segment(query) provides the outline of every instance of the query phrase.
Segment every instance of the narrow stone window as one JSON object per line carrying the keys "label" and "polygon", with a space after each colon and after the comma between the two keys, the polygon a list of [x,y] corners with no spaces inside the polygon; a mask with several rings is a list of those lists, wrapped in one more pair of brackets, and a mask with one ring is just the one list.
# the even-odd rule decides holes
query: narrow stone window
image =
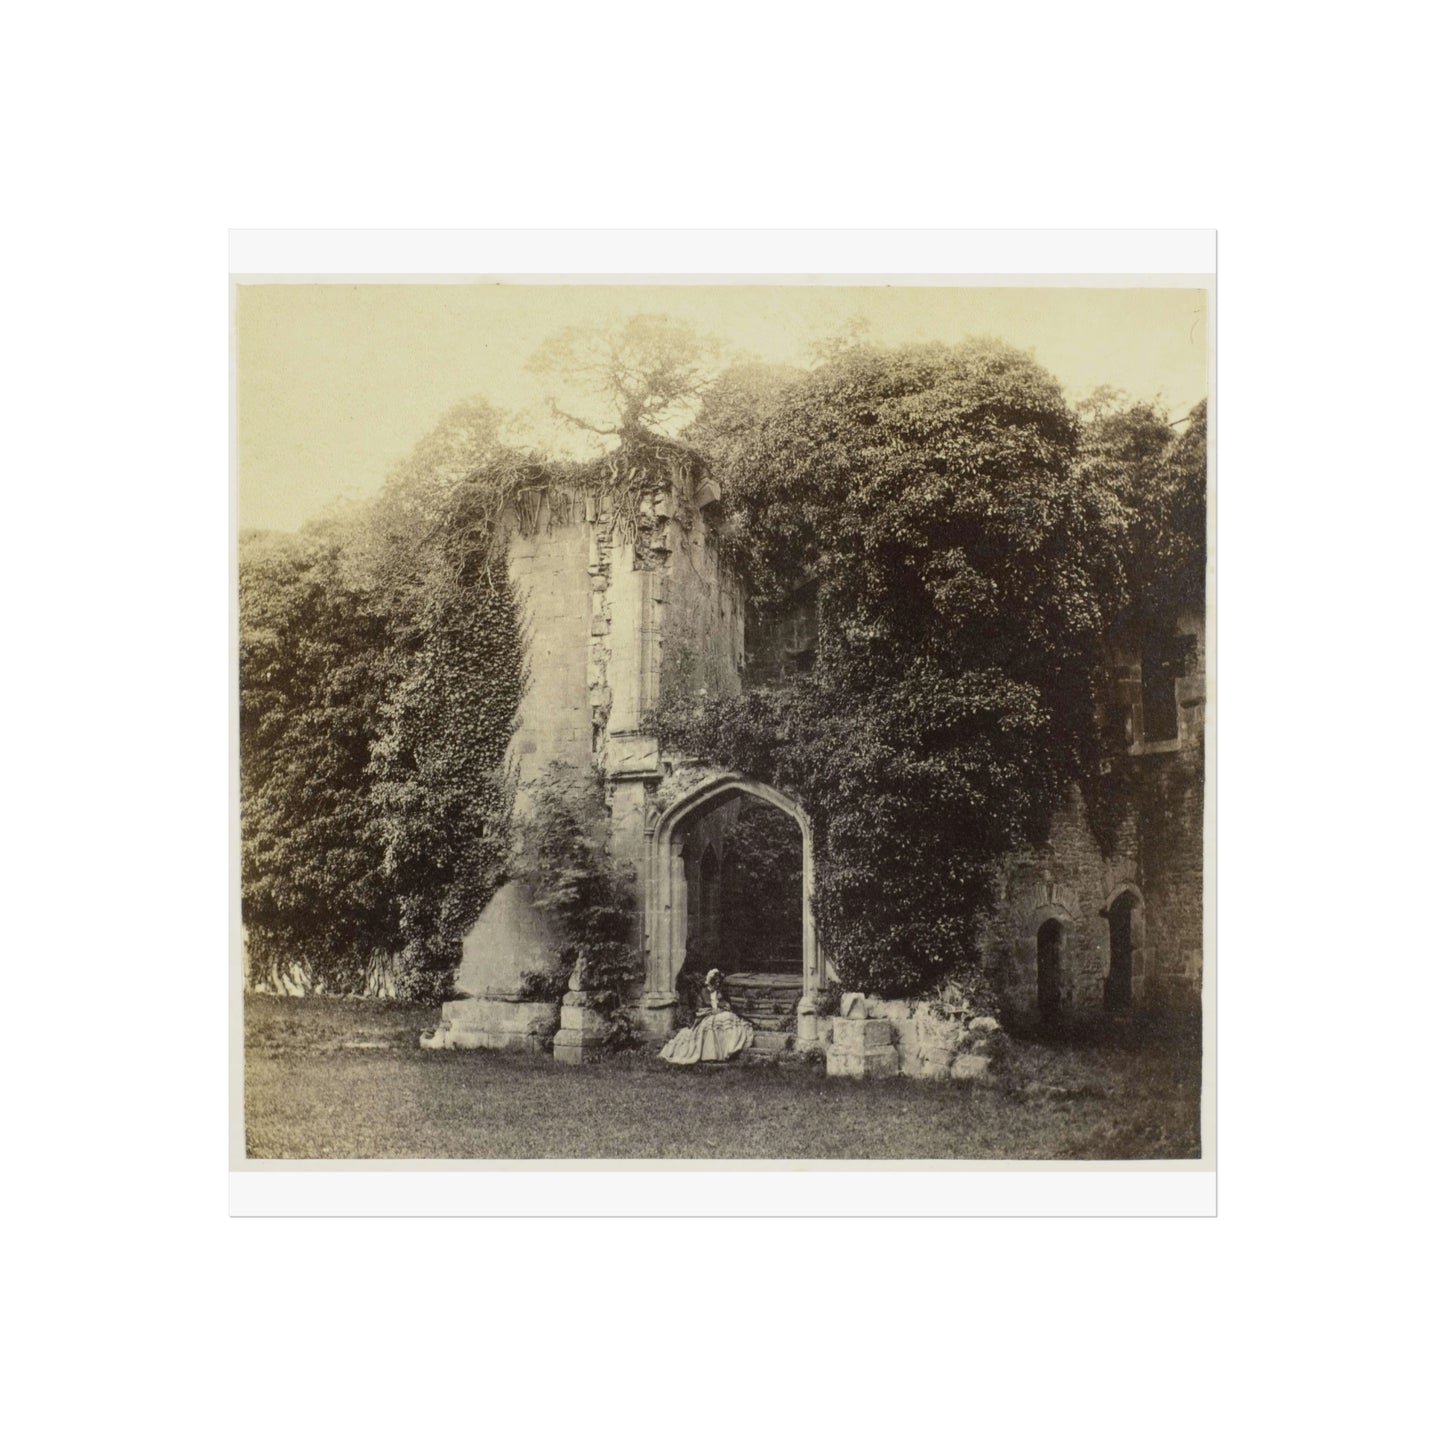
{"label": "narrow stone window", "polygon": [[1107,709],[1105,729],[1106,739],[1111,747],[1118,750],[1126,750],[1132,746],[1135,740],[1134,717],[1134,709],[1126,702],[1113,705]]}
{"label": "narrow stone window", "polygon": [[1182,667],[1182,646],[1188,640],[1160,632],[1145,637],[1141,653],[1141,671],[1144,741],[1149,742],[1171,741],[1178,737],[1178,713],[1175,684]]}

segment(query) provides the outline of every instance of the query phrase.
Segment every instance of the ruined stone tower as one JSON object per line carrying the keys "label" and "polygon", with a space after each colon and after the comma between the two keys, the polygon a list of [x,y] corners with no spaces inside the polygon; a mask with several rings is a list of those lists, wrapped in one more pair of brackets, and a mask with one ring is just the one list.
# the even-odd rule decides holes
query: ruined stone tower
{"label": "ruined stone tower", "polygon": [[[637,876],[639,891],[638,945],[649,963],[646,988],[637,1001],[638,1022],[646,1033],[663,1037],[673,1028],[677,956],[670,939],[650,940],[647,899],[657,893],[657,867],[647,854],[665,810],[686,791],[718,792],[718,805],[753,785],[674,769],[644,725],[666,681],[714,696],[735,694],[741,686],[744,638],[744,594],[722,548],[721,492],[691,455],[679,449],[669,455],[663,479],[627,499],[605,489],[572,491],[543,487],[521,496],[511,510],[510,568],[527,616],[532,676],[513,746],[526,808],[526,788],[555,763],[577,770],[597,769],[605,780],[614,860]],[[456,988],[469,997],[444,1005],[443,1026],[430,1043],[446,1047],[544,1047],[555,1024],[555,1006],[521,999],[520,976],[555,955],[555,938],[515,881],[500,889],[466,939]],[[563,1005],[557,1057],[581,1057],[595,1022],[582,1005]],[[685,897],[665,901],[661,918],[674,908],[686,912]]]}

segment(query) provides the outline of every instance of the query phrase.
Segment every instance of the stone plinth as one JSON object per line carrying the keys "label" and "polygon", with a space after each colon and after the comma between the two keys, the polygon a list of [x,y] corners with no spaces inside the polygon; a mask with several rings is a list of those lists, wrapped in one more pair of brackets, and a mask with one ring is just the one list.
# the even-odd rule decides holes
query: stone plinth
{"label": "stone plinth", "polygon": [[607,1019],[590,1005],[589,995],[573,989],[564,996],[560,1012],[560,1027],[553,1040],[552,1046],[553,1056],[557,1061],[570,1064],[579,1064],[605,1050],[609,1025]]}
{"label": "stone plinth", "polygon": [[825,1041],[822,1039],[815,1004],[809,999],[804,999],[799,1006],[797,1016],[797,1029],[795,1041],[795,1051],[801,1054],[812,1054],[823,1048]]}
{"label": "stone plinth", "polygon": [[443,1005],[441,1026],[433,1034],[422,1039],[422,1047],[441,1049],[487,1049],[541,1052],[547,1049],[558,1026],[558,1005],[553,1002],[519,1001],[479,998],[450,1001]]}
{"label": "stone plinth", "polygon": [[893,1027],[889,1020],[852,1017],[835,1019],[833,1033],[833,1045],[856,1053],[891,1045],[894,1041]]}
{"label": "stone plinth", "polygon": [[899,1052],[893,1041],[893,1028],[888,1020],[863,1018],[861,1008],[854,1007],[848,1010],[849,1015],[832,1019],[832,1042],[826,1052],[826,1069],[829,1076],[865,1078],[895,1076],[900,1070]]}
{"label": "stone plinth", "polygon": [[462,958],[457,978],[457,990],[469,996],[443,1004],[440,1027],[421,1039],[422,1047],[543,1051],[548,1047],[559,1020],[557,1003],[527,999],[528,975],[551,974],[557,967],[559,941],[546,916],[534,907],[520,882],[510,881],[498,889],[463,942]]}
{"label": "stone plinth", "polygon": [[828,1076],[867,1078],[872,1077],[889,1077],[899,1074],[899,1061],[897,1049],[891,1045],[859,1051],[844,1048],[834,1045],[826,1050],[826,1067]]}
{"label": "stone plinth", "polygon": [[677,999],[675,995],[646,993],[634,1011],[634,1017],[640,1033],[646,1038],[659,1042],[664,1042],[671,1038],[676,1031]]}

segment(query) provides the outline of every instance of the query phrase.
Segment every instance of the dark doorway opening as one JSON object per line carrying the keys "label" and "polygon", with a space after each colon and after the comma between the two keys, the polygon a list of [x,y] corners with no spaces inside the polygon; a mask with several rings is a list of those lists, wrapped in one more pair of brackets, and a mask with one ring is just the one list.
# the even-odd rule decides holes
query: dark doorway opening
{"label": "dark doorway opening", "polygon": [[1128,1011],[1132,1003],[1135,920],[1136,900],[1130,893],[1123,893],[1110,907],[1107,914],[1109,927],[1110,951],[1109,971],[1105,983],[1105,1008],[1114,1012]]}
{"label": "dark doorway opening", "polygon": [[1045,1021],[1052,1021],[1058,1017],[1061,1005],[1062,981],[1062,924],[1056,919],[1049,919],[1039,928],[1036,941],[1037,957],[1037,994],[1040,1017]]}
{"label": "dark doorway opening", "polygon": [[695,971],[716,967],[729,974],[796,976],[800,985],[803,968],[803,880],[802,833],[796,821],[771,804],[747,794],[727,799],[693,823],[688,844],[689,899],[688,968]]}

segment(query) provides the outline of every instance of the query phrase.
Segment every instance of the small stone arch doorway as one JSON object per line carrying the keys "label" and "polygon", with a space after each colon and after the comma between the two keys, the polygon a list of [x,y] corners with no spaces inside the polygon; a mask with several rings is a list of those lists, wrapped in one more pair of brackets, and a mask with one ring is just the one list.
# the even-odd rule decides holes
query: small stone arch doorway
{"label": "small stone arch doorway", "polygon": [[1037,1005],[1040,1017],[1045,1023],[1055,1021],[1060,1014],[1062,1003],[1064,925],[1057,917],[1047,918],[1039,927],[1036,936],[1037,984]]}
{"label": "small stone arch doorway", "polygon": [[1118,891],[1103,911],[1108,927],[1108,969],[1104,984],[1104,1008],[1110,1012],[1127,1012],[1138,1000],[1143,979],[1144,908],[1142,896],[1133,887],[1125,886]]}
{"label": "small stone arch doorway", "polygon": [[686,960],[689,918],[699,919],[701,901],[689,899],[687,847],[695,823],[731,798],[750,797],[766,802],[793,820],[801,834],[801,979],[804,1003],[811,1003],[826,982],[827,965],[817,938],[812,911],[814,856],[812,827],[806,811],[791,797],[768,785],[738,774],[722,774],[701,782],[670,803],[648,831],[646,851],[647,868],[644,901],[644,946],[647,975],[642,1007],[655,1018],[666,1014],[655,1031],[660,1032],[671,1026],[671,1011],[678,1000],[676,982]]}

